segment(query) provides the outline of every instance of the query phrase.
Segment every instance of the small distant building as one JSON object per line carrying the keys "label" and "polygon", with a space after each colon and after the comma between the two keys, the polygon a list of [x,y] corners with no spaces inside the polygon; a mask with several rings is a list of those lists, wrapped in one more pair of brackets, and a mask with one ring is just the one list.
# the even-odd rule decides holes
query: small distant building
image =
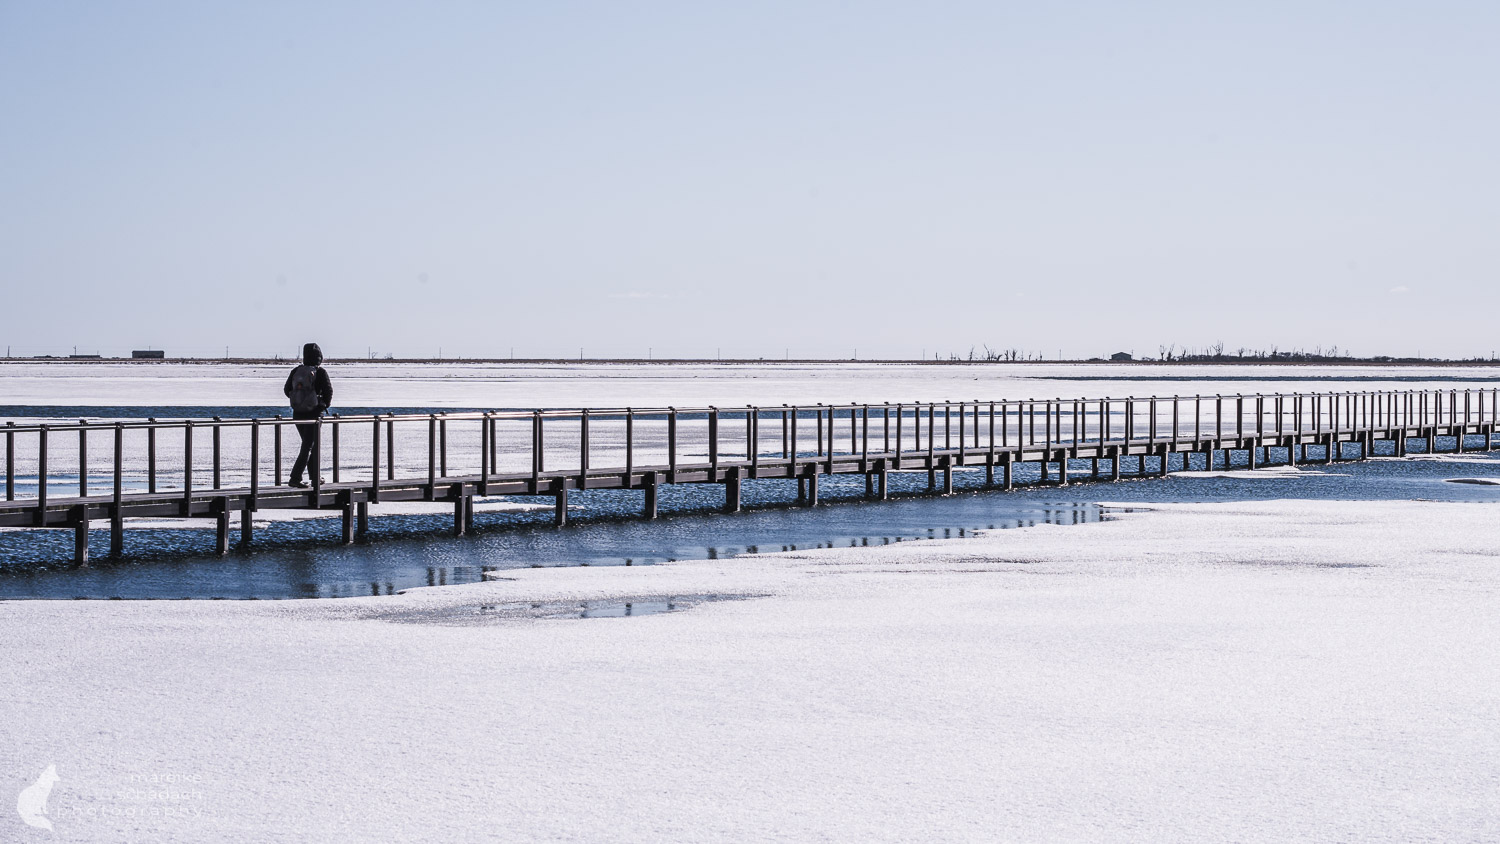
{"label": "small distant building", "polygon": [[1122,352],[1118,352],[1111,355],[1110,360],[1115,362],[1132,361],[1133,357],[1130,353]]}
{"label": "small distant building", "polygon": [[164,351],[160,350],[134,350],[131,355],[133,359],[164,359]]}

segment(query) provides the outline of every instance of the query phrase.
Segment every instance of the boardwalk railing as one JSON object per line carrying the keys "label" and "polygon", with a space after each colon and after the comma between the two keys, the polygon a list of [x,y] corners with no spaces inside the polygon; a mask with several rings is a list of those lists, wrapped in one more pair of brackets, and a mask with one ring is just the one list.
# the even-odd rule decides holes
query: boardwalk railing
{"label": "boardwalk railing", "polygon": [[817,504],[819,475],[864,473],[869,495],[885,497],[889,471],[927,471],[930,489],[951,491],[954,467],[984,466],[987,484],[1013,485],[1015,464],[1039,463],[1043,482],[1069,483],[1069,460],[1091,460],[1094,477],[1108,460],[1112,479],[1121,477],[1123,458],[1137,458],[1136,471],[1146,473],[1148,457],[1163,474],[1173,454],[1199,454],[1210,468],[1220,452],[1247,451],[1253,469],[1268,448],[1286,449],[1293,464],[1313,445],[1329,460],[1340,458],[1344,444],[1357,444],[1361,458],[1374,454],[1376,442],[1391,442],[1391,454],[1404,454],[1410,437],[1432,450],[1440,438],[1454,438],[1459,451],[1476,435],[1490,448],[1500,396],[1496,390],[1419,391],[736,407],[579,409],[330,417],[317,421],[309,490],[288,486],[288,471],[300,440],[293,420],[283,418],[14,424],[4,425],[5,475],[0,527],[73,527],[79,561],[86,560],[89,520],[112,521],[112,551],[120,552],[124,517],[207,517],[217,520],[219,551],[227,550],[230,515],[241,513],[241,541],[251,541],[251,513],[261,509],[340,509],[344,514],[344,541],[365,530],[368,503],[417,500],[453,502],[456,532],[472,524],[474,496],[543,495],[554,497],[558,524],[566,522],[569,490],[644,489],[644,516],[654,518],[661,484],[714,483],[726,488],[726,510],[738,510],[743,479],[798,479],[800,500]]}

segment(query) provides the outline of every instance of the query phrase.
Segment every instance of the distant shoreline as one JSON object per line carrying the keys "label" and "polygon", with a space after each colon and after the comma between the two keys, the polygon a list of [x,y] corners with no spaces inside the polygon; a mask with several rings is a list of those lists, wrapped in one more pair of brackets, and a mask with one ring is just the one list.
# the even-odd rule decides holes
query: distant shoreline
{"label": "distant shoreline", "polygon": [[[789,359],[585,358],[328,358],[325,363],[338,366],[369,364],[381,365],[400,364],[434,365],[439,364],[606,366],[617,365],[703,366],[818,365],[1025,366],[1052,365],[1169,366],[1319,367],[1338,366],[1373,367],[1457,367],[1500,366],[1500,360],[1440,360],[1411,358],[1391,359],[1363,358],[1298,360],[1246,359],[1232,358],[1216,360],[1146,360],[1114,361],[1102,359],[1038,360],[997,361],[993,360],[847,359]],[[299,359],[288,356],[280,358],[163,358],[144,359],[101,357],[18,357],[0,358],[0,364],[101,364],[160,365],[164,364],[277,365],[296,363]]]}

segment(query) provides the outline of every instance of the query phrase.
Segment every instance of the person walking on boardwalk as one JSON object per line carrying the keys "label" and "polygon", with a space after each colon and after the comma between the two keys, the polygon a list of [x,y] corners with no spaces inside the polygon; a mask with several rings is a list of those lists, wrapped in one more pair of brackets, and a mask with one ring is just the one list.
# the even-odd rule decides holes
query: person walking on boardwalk
{"label": "person walking on boardwalk", "polygon": [[[303,364],[293,368],[286,381],[283,392],[289,398],[294,420],[317,420],[331,405],[333,394],[330,378],[321,365],[324,357],[317,343],[306,343],[303,348]],[[295,426],[301,439],[300,451],[291,469],[290,486],[305,487],[309,484],[302,479],[314,450],[320,427],[315,423],[300,423]],[[313,473],[320,471],[319,467],[313,466]]]}

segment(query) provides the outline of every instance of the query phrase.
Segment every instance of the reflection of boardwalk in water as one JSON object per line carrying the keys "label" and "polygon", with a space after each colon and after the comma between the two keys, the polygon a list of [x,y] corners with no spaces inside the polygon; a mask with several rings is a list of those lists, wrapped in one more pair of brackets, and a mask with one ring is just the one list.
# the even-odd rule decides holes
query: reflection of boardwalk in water
{"label": "reflection of boardwalk in water", "polygon": [[1412,438],[1426,451],[1490,449],[1495,425],[1496,390],[1444,391],[936,403],[760,408],[657,408],[330,417],[321,420],[311,489],[285,486],[284,459],[298,438],[285,418],[6,426],[6,500],[0,503],[0,527],[74,529],[76,561],[87,562],[90,520],[110,520],[113,553],[122,550],[125,517],[212,519],[219,553],[228,552],[232,514],[240,513],[240,542],[251,543],[254,512],[265,510],[329,510],[341,513],[344,543],[367,530],[370,503],[418,501],[451,503],[455,534],[472,526],[476,496],[547,496],[557,525],[567,523],[570,490],[637,490],[644,493],[643,516],[654,519],[664,485],[721,486],[725,511],[741,510],[746,480],[795,480],[799,503],[818,505],[822,477],[863,476],[868,498],[887,498],[893,474],[925,473],[928,492],[952,493],[955,470],[983,469],[986,487],[1013,488],[1020,465],[1036,466],[1037,483],[1065,485],[1079,478],[1070,462],[1084,461],[1089,479],[1165,474],[1173,469],[1227,467],[1238,453],[1250,470],[1273,461],[1292,464],[1405,453]]}

